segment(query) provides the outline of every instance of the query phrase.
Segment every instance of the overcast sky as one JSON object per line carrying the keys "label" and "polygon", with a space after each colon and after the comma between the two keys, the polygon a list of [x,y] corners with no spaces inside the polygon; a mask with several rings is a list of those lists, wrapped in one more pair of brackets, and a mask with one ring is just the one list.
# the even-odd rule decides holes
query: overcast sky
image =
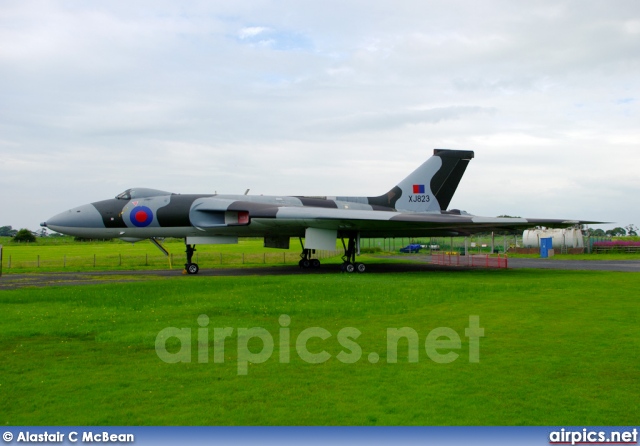
{"label": "overcast sky", "polygon": [[605,1],[325,1],[58,1],[2,0],[0,12],[0,225],[38,229],[38,223],[79,204],[110,198],[130,187],[151,187],[179,193],[237,193],[307,195],[378,195],[387,191],[431,155],[433,148],[475,150],[475,155],[450,205],[480,215],[587,219],[640,224],[640,1]]}

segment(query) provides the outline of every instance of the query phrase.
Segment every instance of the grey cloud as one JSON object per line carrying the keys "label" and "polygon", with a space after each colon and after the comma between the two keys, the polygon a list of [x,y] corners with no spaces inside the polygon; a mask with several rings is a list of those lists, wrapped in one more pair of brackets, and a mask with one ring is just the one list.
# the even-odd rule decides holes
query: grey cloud
{"label": "grey cloud", "polygon": [[[640,61],[636,54],[640,31],[640,3],[634,0],[565,2],[545,1],[523,4],[505,0],[376,2],[331,0],[319,3],[281,2],[177,2],[160,0],[93,2],[20,0],[3,2],[0,17],[0,186],[11,192],[0,197],[5,225],[36,227],[40,220],[69,207],[113,195],[134,184],[181,192],[261,190],[266,193],[353,194],[379,193],[382,176],[387,188],[427,156],[435,146],[476,150],[476,156],[452,204],[475,212],[504,213],[500,203],[516,203],[515,213],[532,216],[598,218],[640,224],[640,211],[629,205],[639,193],[635,169],[640,162],[638,121],[640,89]],[[562,190],[575,193],[594,188],[601,207],[582,197],[563,201]],[[560,207],[547,216],[536,184]],[[29,200],[39,200],[39,207],[24,207]],[[260,37],[272,42],[258,46]],[[616,179],[600,187],[606,177]],[[603,208],[613,215],[600,217]]]}

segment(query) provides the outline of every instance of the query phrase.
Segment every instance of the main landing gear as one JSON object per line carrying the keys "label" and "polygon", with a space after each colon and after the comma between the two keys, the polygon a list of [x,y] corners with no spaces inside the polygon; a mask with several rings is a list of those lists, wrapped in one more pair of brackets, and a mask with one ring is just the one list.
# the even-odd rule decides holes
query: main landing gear
{"label": "main landing gear", "polygon": [[[348,236],[348,241],[346,244],[344,238],[342,238],[342,242],[344,249],[344,254],[342,257],[343,263],[341,266],[341,271],[350,273],[355,272],[363,273],[366,269],[365,264],[354,261],[359,249],[359,239],[358,234],[352,234]],[[306,269],[320,267],[320,260],[311,257],[315,252],[315,250],[305,248],[301,238],[300,240],[303,249],[300,256],[299,267]]]}
{"label": "main landing gear", "polygon": [[319,268],[321,264],[319,259],[311,258],[311,254],[315,254],[315,250],[309,249],[304,248],[304,245],[300,237],[300,242],[303,248],[301,255],[300,254],[301,259],[299,262],[299,266],[304,269],[313,268]]}
{"label": "main landing gear", "polygon": [[192,245],[186,244],[186,253],[187,263],[185,263],[185,269],[183,270],[183,274],[197,274],[199,271],[199,266],[195,263],[192,262],[193,254],[196,250],[195,248],[196,244]]}
{"label": "main landing gear", "polygon": [[350,273],[355,272],[361,273],[365,272],[366,268],[365,264],[356,262],[355,260],[358,249],[359,241],[356,235],[350,235],[348,238],[348,244],[345,244],[344,238],[342,238],[342,242],[344,249],[344,254],[342,257],[343,263],[341,266],[341,271]]}

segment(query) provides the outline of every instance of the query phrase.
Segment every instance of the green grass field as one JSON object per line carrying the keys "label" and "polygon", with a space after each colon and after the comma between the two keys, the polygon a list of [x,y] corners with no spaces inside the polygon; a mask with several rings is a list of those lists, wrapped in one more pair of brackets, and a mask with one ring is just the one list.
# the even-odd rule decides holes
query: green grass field
{"label": "green grass field", "polygon": [[[134,244],[116,240],[104,242],[69,242],[70,237],[57,239],[39,239],[37,244],[29,244],[5,243],[3,259],[3,273],[15,273],[57,271],[127,270],[150,269],[170,269],[170,260],[148,241],[139,242]],[[221,267],[230,266],[274,264],[293,264],[299,262],[301,249],[298,240],[291,239],[290,249],[286,250],[270,248],[263,248],[263,239],[241,239],[237,245],[198,245],[194,261],[204,267]],[[176,239],[170,239],[162,245],[171,253],[171,267],[181,269],[185,263],[184,242]],[[339,257],[335,252],[318,252],[320,258]]]}
{"label": "green grass field", "polygon": [[[0,292],[0,357],[0,423],[9,425],[505,425],[637,425],[640,420],[639,308],[640,273],[625,273],[531,270],[481,271],[355,275],[323,274],[266,277],[198,277],[184,276],[143,282],[48,288],[27,288]],[[264,363],[249,365],[247,376],[238,375],[238,328],[263,327],[275,338],[274,354]],[[156,335],[166,327],[190,328],[192,362],[169,364],[160,360],[155,350]],[[449,327],[462,338],[457,360],[447,364],[436,363],[427,356],[424,345],[428,333],[436,327]],[[207,314],[210,342],[215,327],[235,328],[225,345],[224,363],[214,363],[214,342],[208,343],[209,363],[198,363],[198,315]],[[408,341],[399,342],[397,363],[387,363],[387,328],[413,327],[420,339],[419,362],[408,363]],[[325,340],[313,339],[308,343],[310,352],[327,351],[332,358],[318,365],[301,361],[294,345],[299,334],[309,327],[323,327],[333,335]],[[362,349],[362,359],[350,365],[336,359],[343,348],[336,338],[343,327],[355,327],[363,333],[356,341]],[[471,315],[477,315],[486,335],[480,339],[480,363],[469,363],[469,344],[465,332]],[[280,363],[280,315],[291,316],[290,333],[290,363]],[[254,338],[248,347],[255,353],[261,350],[262,343]],[[380,362],[373,364],[367,360],[370,352],[379,353]],[[168,351],[175,354],[180,346],[173,337]]]}

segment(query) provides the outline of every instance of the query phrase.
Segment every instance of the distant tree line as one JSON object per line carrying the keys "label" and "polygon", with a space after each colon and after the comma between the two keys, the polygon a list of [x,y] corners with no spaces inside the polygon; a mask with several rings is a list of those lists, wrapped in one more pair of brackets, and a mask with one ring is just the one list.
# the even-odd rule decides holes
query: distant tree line
{"label": "distant tree line", "polygon": [[586,231],[588,235],[598,237],[602,237],[607,236],[611,237],[630,236],[638,236],[638,227],[633,224],[630,224],[624,227],[618,227],[605,231],[601,229],[596,229],[590,228]]}
{"label": "distant tree line", "polygon": [[[597,237],[611,237],[634,236],[638,236],[638,227],[632,223],[624,227],[618,227],[608,230],[588,228],[587,230],[584,226],[578,227],[587,235]],[[522,232],[519,230],[510,231],[499,231],[495,232],[495,235],[503,235],[516,234]],[[503,215],[499,215],[498,218],[522,218],[518,216]],[[478,233],[478,235],[490,235],[491,231],[486,233]]]}
{"label": "distant tree line", "polygon": [[39,232],[34,232],[30,230],[25,228],[18,230],[12,228],[12,226],[0,226],[0,237],[12,237],[14,242],[35,242],[37,237],[63,237],[63,234],[55,233],[56,232],[49,234],[46,228],[42,228]]}
{"label": "distant tree line", "polygon": [[38,234],[24,228],[19,230],[13,229],[12,226],[2,226],[0,229],[0,236],[7,237],[12,237],[14,242],[35,242]]}
{"label": "distant tree line", "polygon": [[12,226],[4,226],[0,227],[0,236],[7,237],[15,237],[18,231],[12,228]]}

